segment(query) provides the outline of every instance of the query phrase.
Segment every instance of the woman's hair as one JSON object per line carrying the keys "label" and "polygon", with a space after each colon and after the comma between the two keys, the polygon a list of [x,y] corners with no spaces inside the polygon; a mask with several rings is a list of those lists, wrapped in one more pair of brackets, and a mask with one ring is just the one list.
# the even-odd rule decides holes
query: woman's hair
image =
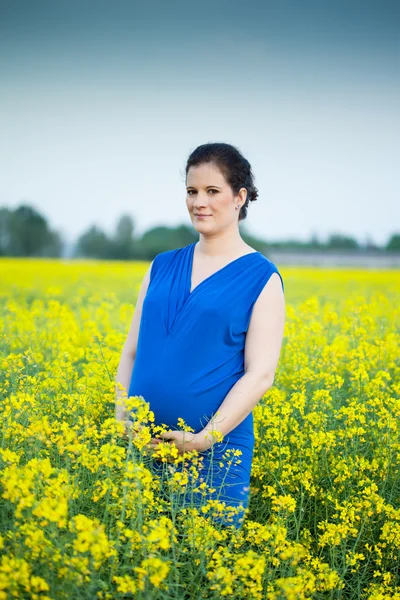
{"label": "woman's hair", "polygon": [[191,153],[186,163],[185,174],[187,175],[190,167],[196,167],[205,163],[213,163],[223,175],[225,179],[230,186],[234,195],[238,194],[239,190],[244,186],[247,190],[247,195],[245,203],[241,207],[239,215],[239,221],[245,219],[247,215],[247,206],[258,198],[258,191],[254,184],[254,177],[252,172],[250,163],[243,156],[237,148],[227,143],[208,143],[199,146]]}

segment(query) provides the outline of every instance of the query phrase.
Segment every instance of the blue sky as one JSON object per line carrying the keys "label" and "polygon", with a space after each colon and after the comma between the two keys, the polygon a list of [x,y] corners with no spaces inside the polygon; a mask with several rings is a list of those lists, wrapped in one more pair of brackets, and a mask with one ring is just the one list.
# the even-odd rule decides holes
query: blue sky
{"label": "blue sky", "polygon": [[380,244],[400,228],[398,179],[400,148],[400,2],[385,0],[312,1],[242,2],[219,0],[188,3],[181,1],[53,1],[0,0],[0,164],[0,205],[14,207],[22,202],[34,204],[69,241],[94,222],[110,233],[120,213],[132,214],[138,234],[153,225],[191,223],[185,204],[184,164],[189,154],[198,144],[221,140],[239,147],[252,166],[260,198],[248,209],[247,230],[271,240],[293,237],[306,239],[315,232],[322,240],[331,232],[349,234],[364,242],[367,237]]}

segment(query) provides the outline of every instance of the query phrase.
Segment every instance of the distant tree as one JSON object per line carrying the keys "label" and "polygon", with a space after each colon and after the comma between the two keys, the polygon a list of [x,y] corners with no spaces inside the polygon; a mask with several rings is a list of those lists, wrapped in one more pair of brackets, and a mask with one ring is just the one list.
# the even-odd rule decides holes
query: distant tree
{"label": "distant tree", "polygon": [[311,248],[321,248],[322,245],[320,241],[319,240],[318,235],[316,232],[312,232],[311,237],[310,235],[310,240],[308,244]]}
{"label": "distant tree", "polygon": [[122,215],[117,222],[115,233],[111,241],[110,248],[110,257],[117,260],[132,259],[134,256],[135,246],[135,242],[133,234],[134,230],[134,222],[130,215]]}
{"label": "distant tree", "polygon": [[0,255],[7,255],[9,250],[10,242],[10,228],[11,212],[7,207],[2,207],[0,210]]}
{"label": "distant tree", "polygon": [[195,231],[193,227],[185,224],[180,224],[173,229],[175,233],[178,246],[175,247],[183,247],[192,243],[199,239],[199,234]]}
{"label": "distant tree", "polygon": [[79,237],[76,243],[75,256],[81,256],[91,258],[105,259],[110,257],[110,248],[111,244],[110,241],[105,233],[95,225],[93,225]]}
{"label": "distant tree", "polygon": [[65,243],[60,233],[53,230],[49,232],[48,243],[44,246],[42,251],[40,255],[50,257],[61,257],[63,254]]}
{"label": "distant tree", "polygon": [[332,249],[350,249],[359,248],[359,244],[354,238],[342,235],[343,234],[331,234],[328,239],[326,247]]}
{"label": "distant tree", "polygon": [[399,252],[400,250],[400,234],[393,234],[390,238],[387,244],[385,249],[389,251],[395,251]]}
{"label": "distant tree", "polygon": [[0,242],[1,254],[9,256],[26,256],[57,257],[61,256],[63,243],[60,234],[55,231],[50,230],[47,220],[34,207],[27,205],[22,205],[13,210],[2,208],[0,211]]}
{"label": "distant tree", "polygon": [[138,241],[136,257],[145,260],[152,260],[155,256],[161,252],[181,247],[198,240],[198,235],[193,228],[183,225],[173,228],[174,227],[160,226],[154,227],[146,231]]}

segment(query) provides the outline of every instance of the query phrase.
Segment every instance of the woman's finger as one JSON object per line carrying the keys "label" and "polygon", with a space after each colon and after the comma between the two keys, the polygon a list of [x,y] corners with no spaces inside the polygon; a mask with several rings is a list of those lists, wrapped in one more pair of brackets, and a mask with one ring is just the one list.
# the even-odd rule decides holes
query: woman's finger
{"label": "woman's finger", "polygon": [[156,438],[151,438],[150,445],[150,446],[155,447],[157,447],[160,443],[162,441]]}

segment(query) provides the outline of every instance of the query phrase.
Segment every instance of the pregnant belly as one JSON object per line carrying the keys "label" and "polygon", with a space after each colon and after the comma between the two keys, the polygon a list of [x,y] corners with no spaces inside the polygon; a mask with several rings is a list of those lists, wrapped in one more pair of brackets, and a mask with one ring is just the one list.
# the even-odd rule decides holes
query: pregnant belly
{"label": "pregnant belly", "polygon": [[[128,396],[141,396],[149,403],[150,409],[154,414],[154,425],[166,425],[168,429],[181,429],[177,420],[181,419],[196,433],[205,428],[214,415],[218,421],[217,412],[224,399],[239,378],[240,374],[228,376],[220,375],[217,379],[215,375],[194,378],[191,372],[169,374],[165,371],[163,376],[153,376],[143,369],[139,369],[134,366]],[[224,438],[225,441],[235,441],[242,442],[250,448],[254,442],[253,417],[251,412],[245,419]]]}
{"label": "pregnant belly", "polygon": [[159,425],[165,424],[169,428],[174,429],[178,429],[178,419],[183,419],[186,425],[188,425],[196,432],[204,428],[213,413],[217,410],[223,399],[215,397],[209,393],[206,398],[200,393],[196,393],[176,379],[155,380],[151,381],[142,379],[134,373],[131,380],[128,396],[142,396],[146,402],[150,404],[150,409],[154,414],[154,424]]}

